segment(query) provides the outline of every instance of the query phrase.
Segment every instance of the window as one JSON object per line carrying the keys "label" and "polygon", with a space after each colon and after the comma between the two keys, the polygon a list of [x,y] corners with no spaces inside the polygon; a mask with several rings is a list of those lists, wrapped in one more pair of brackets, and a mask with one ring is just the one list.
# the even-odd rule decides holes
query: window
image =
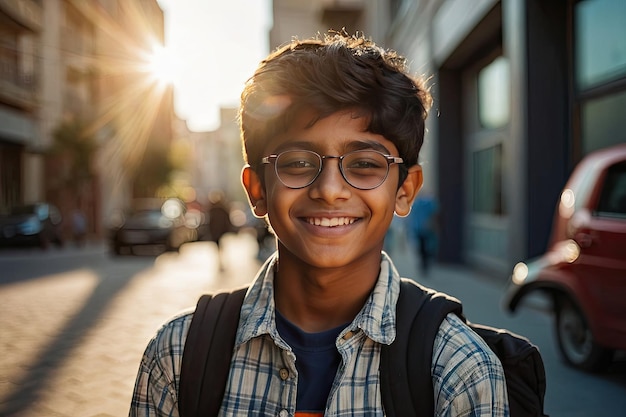
{"label": "window", "polygon": [[626,161],[612,166],[608,170],[597,209],[597,213],[602,216],[626,218]]}
{"label": "window", "polygon": [[492,129],[503,127],[508,123],[510,115],[510,85],[509,64],[507,58],[500,56],[478,72],[478,115],[480,124],[483,128]]}
{"label": "window", "polygon": [[575,24],[576,36],[576,58],[577,84],[582,90],[610,80],[626,75],[626,23],[626,1],[620,0],[588,0],[577,3]]}
{"label": "window", "polygon": [[626,119],[624,116],[624,110],[626,107],[626,91],[621,92],[583,102],[581,106],[582,140],[582,150],[584,155],[592,151],[621,143],[626,142]]}
{"label": "window", "polygon": [[626,103],[626,33],[626,0],[586,0],[576,2],[574,21],[575,84],[577,88],[576,105],[579,110],[579,117],[574,119],[580,123],[580,149],[582,155],[625,141],[626,120],[623,116]]}
{"label": "window", "polygon": [[15,32],[8,30],[0,29],[0,79],[12,83],[17,83],[17,64],[18,60],[17,47],[17,35]]}
{"label": "window", "polygon": [[484,214],[499,215],[503,215],[502,192],[502,169],[501,165],[502,153],[502,145],[498,144],[488,148],[474,152],[473,155],[473,179],[472,183],[473,191],[472,207],[474,212]]}

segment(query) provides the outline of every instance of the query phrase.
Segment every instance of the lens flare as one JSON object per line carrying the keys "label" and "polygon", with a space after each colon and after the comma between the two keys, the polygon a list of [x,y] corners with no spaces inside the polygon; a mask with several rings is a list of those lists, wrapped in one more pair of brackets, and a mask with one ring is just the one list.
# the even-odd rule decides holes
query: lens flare
{"label": "lens flare", "polygon": [[167,84],[172,84],[177,78],[177,61],[171,52],[166,48],[159,45],[155,45],[150,55],[146,56],[147,62],[146,69],[149,74],[156,79],[157,82]]}
{"label": "lens flare", "polygon": [[566,189],[562,192],[561,196],[559,208],[560,215],[564,218],[570,218],[574,212],[575,202],[575,193],[570,189]]}
{"label": "lens flare", "polygon": [[527,277],[529,272],[528,267],[525,263],[521,262],[516,264],[513,270],[512,279],[513,283],[520,284],[524,282],[524,281]]}

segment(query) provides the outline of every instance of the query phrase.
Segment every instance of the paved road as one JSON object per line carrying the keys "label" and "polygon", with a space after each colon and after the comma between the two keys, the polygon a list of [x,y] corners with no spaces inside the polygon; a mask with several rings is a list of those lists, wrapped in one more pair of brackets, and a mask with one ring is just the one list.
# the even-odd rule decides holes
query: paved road
{"label": "paved road", "polygon": [[[142,352],[153,333],[168,317],[194,304],[199,294],[225,287],[238,286],[250,281],[258,267],[252,247],[238,241],[237,245],[226,245],[226,269],[219,271],[216,247],[209,243],[194,244],[184,248],[180,254],[167,254],[157,257],[130,257],[110,258],[102,245],[81,249],[54,249],[46,253],[31,251],[0,252],[0,307],[0,416],[41,417],[102,417],[127,415],[135,377]],[[62,262],[79,266],[61,273]]]}

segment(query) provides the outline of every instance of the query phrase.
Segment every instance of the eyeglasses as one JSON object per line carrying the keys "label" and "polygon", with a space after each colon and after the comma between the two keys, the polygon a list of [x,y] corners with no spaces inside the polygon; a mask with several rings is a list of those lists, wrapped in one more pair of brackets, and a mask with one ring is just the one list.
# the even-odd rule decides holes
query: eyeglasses
{"label": "eyeglasses", "polygon": [[347,183],[353,187],[362,190],[369,190],[379,187],[388,176],[390,164],[403,164],[402,158],[384,154],[374,150],[359,150],[350,152],[340,156],[322,155],[309,150],[289,150],[276,154],[272,154],[261,159],[262,164],[274,163],[276,176],[287,188],[298,189],[309,186],[317,179],[323,168],[324,159],[338,159],[340,172]]}

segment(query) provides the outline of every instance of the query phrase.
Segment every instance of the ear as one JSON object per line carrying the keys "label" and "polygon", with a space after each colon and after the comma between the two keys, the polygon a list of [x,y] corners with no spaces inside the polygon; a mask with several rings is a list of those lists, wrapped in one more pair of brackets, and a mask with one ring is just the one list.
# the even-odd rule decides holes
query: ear
{"label": "ear", "polygon": [[250,205],[256,217],[263,218],[267,213],[267,207],[264,188],[261,180],[256,172],[248,165],[243,168],[241,176],[242,183],[246,191]]}
{"label": "ear", "polygon": [[412,204],[423,184],[423,173],[420,165],[415,165],[409,168],[407,177],[396,193],[395,212],[399,217],[406,217],[410,213]]}

